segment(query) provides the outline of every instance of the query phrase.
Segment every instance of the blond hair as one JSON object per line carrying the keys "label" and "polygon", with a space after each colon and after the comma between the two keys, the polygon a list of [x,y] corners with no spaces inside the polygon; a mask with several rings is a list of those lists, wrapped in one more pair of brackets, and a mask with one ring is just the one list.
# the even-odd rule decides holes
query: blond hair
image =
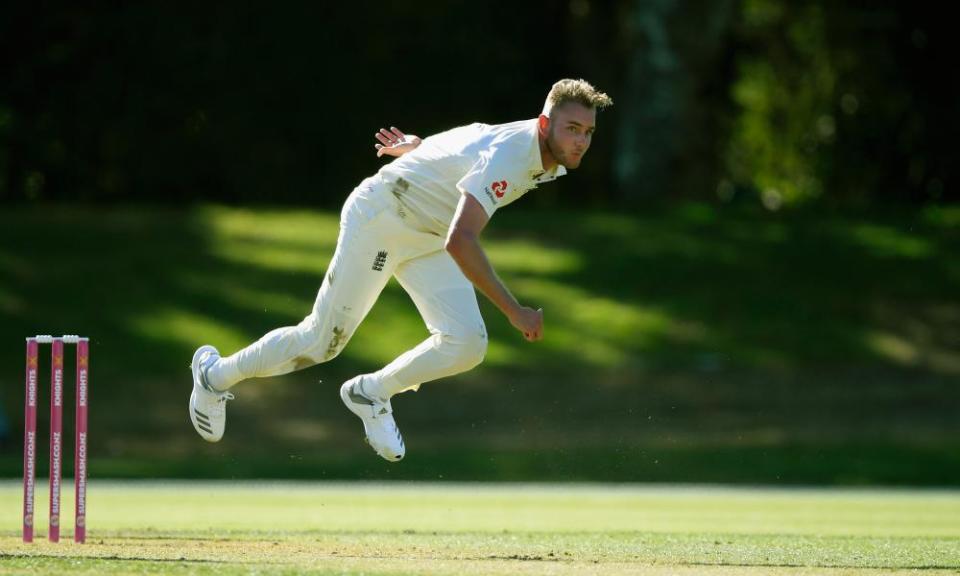
{"label": "blond hair", "polygon": [[613,105],[613,100],[605,93],[599,91],[588,82],[582,79],[562,79],[554,84],[547,96],[542,114],[549,117],[553,109],[569,102],[577,103],[589,108],[602,109]]}

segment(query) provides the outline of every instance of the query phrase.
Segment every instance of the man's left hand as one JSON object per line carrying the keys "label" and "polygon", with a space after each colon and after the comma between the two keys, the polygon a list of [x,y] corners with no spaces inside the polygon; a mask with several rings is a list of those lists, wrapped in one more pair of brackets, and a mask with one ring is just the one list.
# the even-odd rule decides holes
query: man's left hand
{"label": "man's left hand", "polygon": [[414,135],[407,135],[395,127],[391,127],[389,131],[382,128],[374,135],[379,142],[375,146],[377,153],[377,158],[386,155],[398,157],[411,151],[421,144],[421,139]]}

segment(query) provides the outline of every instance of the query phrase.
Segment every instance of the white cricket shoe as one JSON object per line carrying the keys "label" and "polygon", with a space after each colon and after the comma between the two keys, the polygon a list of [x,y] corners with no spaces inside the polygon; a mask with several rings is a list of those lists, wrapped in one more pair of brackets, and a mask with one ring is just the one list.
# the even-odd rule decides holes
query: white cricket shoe
{"label": "white cricket shoe", "polygon": [[405,447],[402,437],[392,414],[392,407],[389,401],[383,402],[376,398],[372,398],[365,394],[362,387],[363,377],[359,376],[344,383],[340,390],[341,399],[348,409],[362,419],[367,441],[382,458],[395,463],[405,456]]}
{"label": "white cricket shoe", "polygon": [[222,437],[225,429],[226,413],[226,401],[235,399],[231,392],[218,392],[212,389],[206,381],[206,369],[221,356],[214,346],[204,345],[197,349],[193,357],[191,365],[193,380],[193,390],[190,398],[189,411],[191,420],[196,430],[203,439],[209,442],[218,442]]}

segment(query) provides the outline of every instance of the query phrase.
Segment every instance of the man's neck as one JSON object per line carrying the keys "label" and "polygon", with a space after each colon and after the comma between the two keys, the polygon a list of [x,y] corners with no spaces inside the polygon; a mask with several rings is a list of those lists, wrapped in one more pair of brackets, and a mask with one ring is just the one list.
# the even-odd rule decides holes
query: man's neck
{"label": "man's neck", "polygon": [[549,147],[546,138],[538,133],[538,138],[540,151],[541,161],[544,171],[549,172],[555,169],[557,165],[557,162]]}

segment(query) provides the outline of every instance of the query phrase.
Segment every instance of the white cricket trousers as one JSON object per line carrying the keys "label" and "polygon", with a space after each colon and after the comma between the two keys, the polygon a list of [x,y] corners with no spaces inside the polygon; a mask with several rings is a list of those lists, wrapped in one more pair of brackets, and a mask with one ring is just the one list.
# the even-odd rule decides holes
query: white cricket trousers
{"label": "white cricket trousers", "polygon": [[220,359],[207,373],[212,386],[222,391],[247,378],[280,375],[331,360],[341,352],[379,296],[391,275],[395,276],[416,305],[431,335],[417,346],[406,352],[364,381],[364,390],[385,400],[397,393],[416,388],[422,383],[469,370],[481,362],[487,348],[487,336],[473,286],[443,247],[444,237],[416,229],[394,188],[378,174],[365,180],[351,193],[342,210],[338,243],[312,310],[298,325],[273,330],[254,343],[230,356]]}

